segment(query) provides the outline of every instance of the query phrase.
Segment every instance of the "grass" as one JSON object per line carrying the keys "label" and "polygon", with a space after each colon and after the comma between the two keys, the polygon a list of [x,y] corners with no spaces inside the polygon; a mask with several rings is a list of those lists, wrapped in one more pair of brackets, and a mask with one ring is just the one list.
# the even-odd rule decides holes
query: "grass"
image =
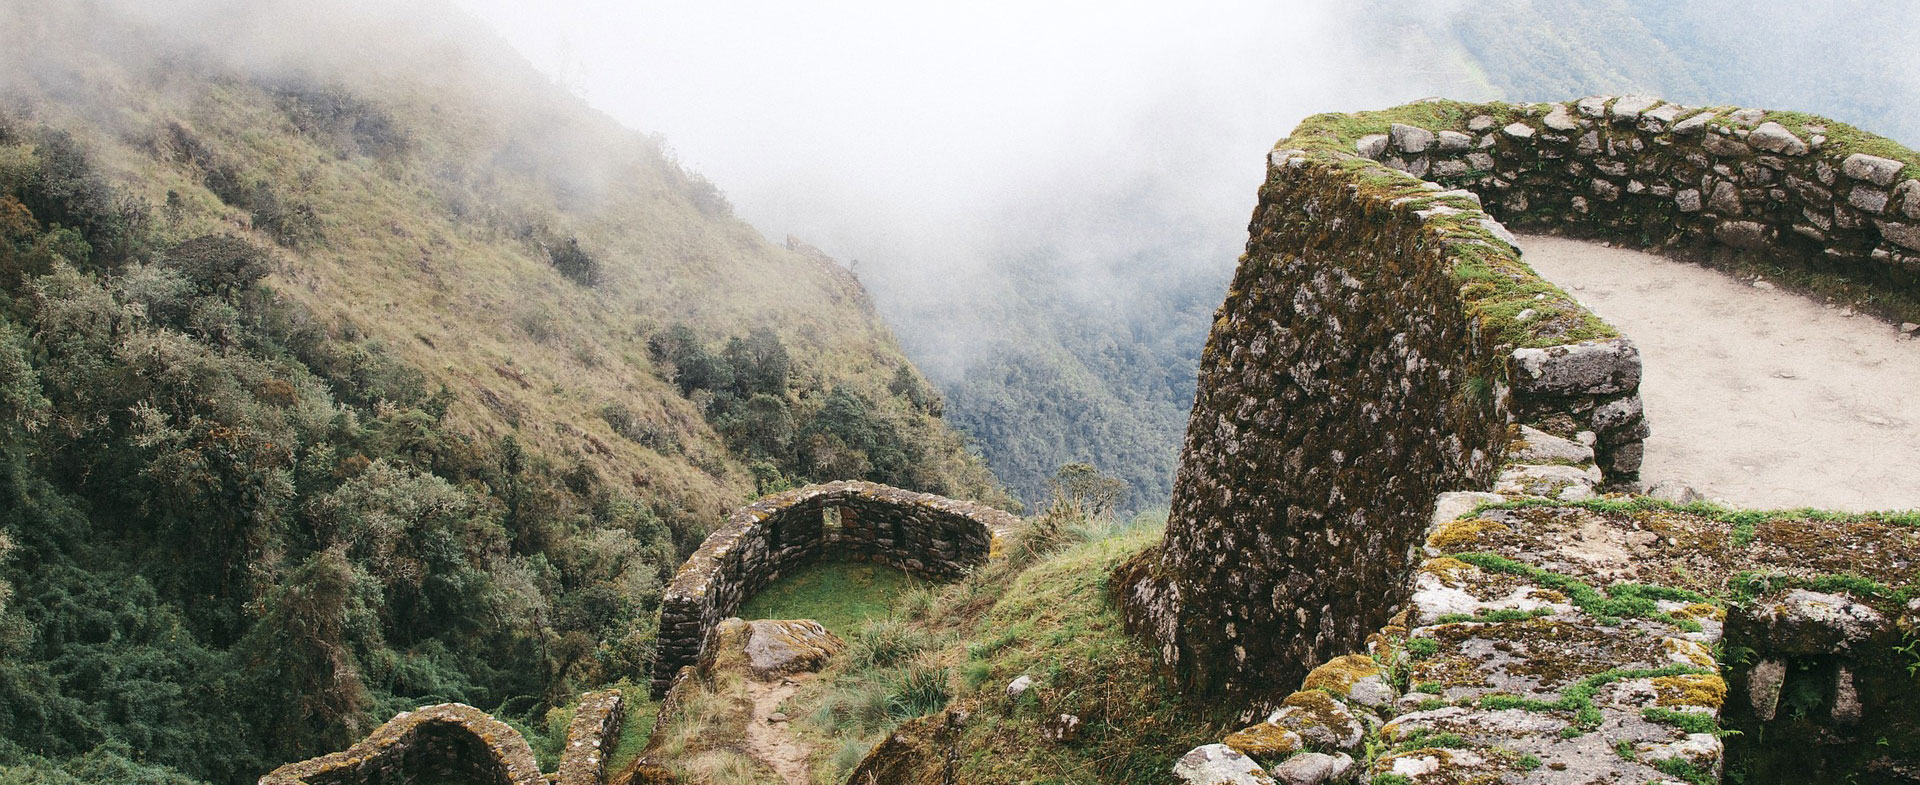
{"label": "grass", "polygon": [[735,614],[744,619],[812,619],[843,639],[852,641],[868,622],[887,618],[898,599],[923,589],[922,582],[896,568],[855,562],[824,561],[807,565],[781,578],[747,600]]}
{"label": "grass", "polygon": [[1657,600],[1695,603],[1712,602],[1708,596],[1685,589],[1629,583],[1610,584],[1604,593],[1578,579],[1525,564],[1503,556],[1483,553],[1460,553],[1450,557],[1486,570],[1517,575],[1546,588],[1557,590],[1566,595],[1569,601],[1604,625],[1617,625],[1622,617],[1641,618],[1663,622],[1694,633],[1702,629],[1698,621],[1674,616],[1658,609]]}
{"label": "grass", "polygon": [[1684,675],[1712,675],[1714,671],[1693,666],[1673,665],[1655,669],[1613,669],[1587,677],[1562,689],[1560,699],[1551,702],[1506,695],[1489,695],[1479,699],[1478,706],[1491,710],[1518,709],[1540,712],[1570,712],[1575,716],[1569,730],[1576,735],[1594,730],[1603,721],[1603,715],[1592,699],[1600,687],[1613,682],[1627,679],[1656,678]]}

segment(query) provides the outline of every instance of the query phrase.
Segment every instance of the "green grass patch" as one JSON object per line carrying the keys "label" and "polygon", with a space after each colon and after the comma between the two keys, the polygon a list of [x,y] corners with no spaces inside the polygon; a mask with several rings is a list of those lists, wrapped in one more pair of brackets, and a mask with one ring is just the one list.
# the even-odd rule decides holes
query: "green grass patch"
{"label": "green grass patch", "polygon": [[1666,623],[1690,632],[1699,632],[1702,626],[1695,620],[1676,617],[1659,609],[1657,600],[1693,603],[1720,603],[1715,598],[1686,589],[1630,583],[1611,584],[1604,593],[1576,578],[1525,564],[1497,554],[1477,553],[1451,554],[1451,557],[1487,570],[1517,575],[1543,586],[1564,593],[1573,604],[1603,624],[1613,626],[1622,618],[1642,618]]}
{"label": "green grass patch", "polygon": [[1648,721],[1670,725],[1688,733],[1705,733],[1721,736],[1727,735],[1734,732],[1722,730],[1715,716],[1709,713],[1693,712],[1683,712],[1661,707],[1654,707],[1642,710],[1642,717]]}
{"label": "green grass patch", "polygon": [[1573,713],[1573,725],[1567,729],[1574,737],[1598,727],[1604,718],[1592,699],[1601,686],[1624,679],[1655,678],[1683,675],[1714,674],[1712,670],[1691,666],[1673,665],[1655,669],[1612,669],[1582,679],[1563,688],[1559,699],[1551,702],[1508,695],[1491,695],[1483,697],[1477,702],[1480,707],[1492,710],[1513,709],[1541,712],[1556,711]]}
{"label": "green grass patch", "polygon": [[850,640],[869,622],[887,617],[899,597],[923,583],[899,569],[864,563],[825,561],[805,566],[776,581],[746,601],[736,614],[742,619],[813,619],[840,637]]}

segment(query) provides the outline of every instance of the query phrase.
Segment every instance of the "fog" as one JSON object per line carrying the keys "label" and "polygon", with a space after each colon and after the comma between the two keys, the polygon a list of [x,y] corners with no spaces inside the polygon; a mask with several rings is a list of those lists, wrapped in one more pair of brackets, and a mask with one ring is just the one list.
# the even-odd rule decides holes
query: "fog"
{"label": "fog", "polygon": [[[988,268],[1039,250],[1087,276],[1070,290],[1114,298],[1129,285],[1106,275],[1113,262],[1165,244],[1169,232],[1185,233],[1189,250],[1166,264],[1211,266],[1222,279],[1236,257],[1267,150],[1301,118],[1313,112],[1388,105],[1428,94],[1428,81],[1367,59],[1338,3],[824,3],[726,2],[709,4],[557,2],[535,6],[502,0],[460,0],[558,81],[625,123],[662,134],[681,160],[725,188],[741,215],[776,240],[792,234],[855,266],[931,373],[962,372],[967,351],[991,334],[995,319],[946,307],[956,288],[989,289],[1008,283]],[[946,330],[920,324],[937,318]]]}

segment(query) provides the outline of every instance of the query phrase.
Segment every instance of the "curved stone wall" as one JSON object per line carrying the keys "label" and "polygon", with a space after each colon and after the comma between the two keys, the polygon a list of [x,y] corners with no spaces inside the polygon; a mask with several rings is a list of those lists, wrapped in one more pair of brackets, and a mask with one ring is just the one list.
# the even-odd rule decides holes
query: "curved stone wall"
{"label": "curved stone wall", "polygon": [[657,652],[652,681],[655,697],[662,696],[680,669],[697,661],[709,631],[718,621],[733,615],[743,601],[791,569],[830,554],[837,558],[886,564],[935,580],[954,580],[988,559],[994,539],[1019,523],[1014,515],[982,505],[865,482],[837,482],[810,486],[765,497],[733,513],[680,568],[663,598]]}
{"label": "curved stone wall", "polygon": [[[1165,544],[1130,564],[1117,583],[1130,628],[1149,636],[1165,661],[1194,687],[1242,694],[1256,710],[1303,676],[1308,664],[1351,649],[1398,610],[1410,592],[1407,577],[1435,495],[1446,490],[1489,487],[1516,418],[1591,444],[1609,481],[1634,481],[1648,431],[1637,396],[1641,364],[1631,343],[1523,264],[1509,234],[1471,191],[1450,189],[1351,153],[1297,146],[1289,139],[1274,152],[1250,229],[1250,241],[1204,351]],[[1471,136],[1424,132],[1429,140],[1401,139],[1403,148],[1472,150]]]}
{"label": "curved stone wall", "polygon": [[258,785],[405,785],[415,782],[456,782],[486,785],[600,785],[606,781],[605,754],[617,742],[623,705],[621,692],[612,690],[582,695],[568,730],[557,773],[551,781],[541,772],[529,745],[517,730],[475,707],[454,703],[432,705],[399,714],[347,750],[282,766],[262,777]]}
{"label": "curved stone wall", "polygon": [[400,714],[348,750],[280,767],[259,780],[260,785],[382,785],[412,782],[420,778],[491,785],[546,785],[527,741],[511,727],[477,709],[461,704],[439,704]]}
{"label": "curved stone wall", "polygon": [[1630,95],[1545,104],[1435,104],[1426,114],[1443,122],[1394,124],[1383,132],[1355,139],[1349,150],[1441,184],[1478,191],[1491,213],[1514,227],[1561,229],[1645,246],[1690,248],[1714,255],[1739,254],[1842,277],[1912,304],[1920,300],[1920,154],[1840,123],[1804,114],[1724,107],[1700,109]]}

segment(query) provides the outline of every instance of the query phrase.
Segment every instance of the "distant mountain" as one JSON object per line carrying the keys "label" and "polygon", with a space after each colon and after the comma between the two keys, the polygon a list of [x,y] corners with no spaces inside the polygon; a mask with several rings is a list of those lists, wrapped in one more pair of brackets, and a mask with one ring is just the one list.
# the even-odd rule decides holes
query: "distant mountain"
{"label": "distant mountain", "polygon": [[551,83],[446,3],[4,0],[0,23],[0,781],[245,782],[273,764],[337,748],[403,707],[457,699],[533,723],[587,686],[645,678],[662,581],[726,511],[762,492],[812,480],[864,479],[1004,503],[994,479],[938,416],[941,405],[847,270],[815,253],[772,245],[734,216],[718,188],[673,162],[658,141],[617,125]]}

